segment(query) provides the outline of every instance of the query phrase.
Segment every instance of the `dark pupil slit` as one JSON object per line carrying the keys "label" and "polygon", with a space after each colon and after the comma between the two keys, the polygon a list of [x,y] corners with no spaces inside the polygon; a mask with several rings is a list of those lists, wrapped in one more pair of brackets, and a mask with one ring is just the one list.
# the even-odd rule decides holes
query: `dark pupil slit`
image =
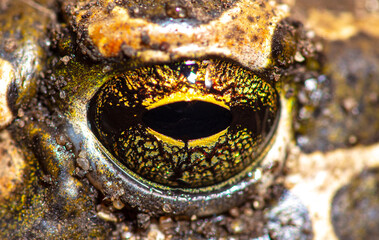
{"label": "dark pupil slit", "polygon": [[144,124],[157,132],[175,139],[186,141],[189,140],[207,137],[217,133],[225,129],[230,125],[232,118],[231,112],[225,108],[211,103],[200,101],[196,101],[186,102],[182,101],[161,106],[148,111],[143,115],[142,120]]}

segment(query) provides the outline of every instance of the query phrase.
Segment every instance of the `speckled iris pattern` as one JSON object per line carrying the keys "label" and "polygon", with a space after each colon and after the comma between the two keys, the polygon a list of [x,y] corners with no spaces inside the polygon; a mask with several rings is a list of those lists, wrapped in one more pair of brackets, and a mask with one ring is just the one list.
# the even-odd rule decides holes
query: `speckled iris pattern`
{"label": "speckled iris pattern", "polygon": [[[162,185],[181,188],[195,188],[208,186],[222,182],[236,175],[248,166],[258,163],[274,134],[280,110],[279,96],[273,85],[256,74],[230,62],[210,59],[198,61],[189,60],[171,64],[147,66],[122,73],[105,83],[91,100],[88,115],[92,131],[120,164],[122,168],[127,168],[141,177]],[[165,128],[164,119],[159,130],[149,123],[150,113],[160,108],[170,108],[176,104],[183,106],[201,106],[210,123],[203,129],[201,120],[185,133],[191,135],[172,136],[168,133],[172,123]],[[218,118],[225,125],[217,126]]]}

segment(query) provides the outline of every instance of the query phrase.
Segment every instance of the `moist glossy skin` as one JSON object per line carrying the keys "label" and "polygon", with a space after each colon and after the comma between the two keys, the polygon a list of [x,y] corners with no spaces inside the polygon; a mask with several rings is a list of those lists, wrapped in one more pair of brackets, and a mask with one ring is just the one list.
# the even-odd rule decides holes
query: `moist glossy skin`
{"label": "moist glossy skin", "polygon": [[[86,43],[82,50],[97,62],[85,61],[70,51],[64,53],[69,57],[69,61],[53,63],[52,70],[46,77],[53,80],[43,82],[46,93],[51,95],[46,104],[51,108],[56,108],[64,114],[71,126],[69,133],[75,149],[80,149],[83,158],[90,159],[89,164],[92,168],[86,176],[92,184],[98,187],[104,194],[136,207],[141,211],[155,215],[167,213],[190,215],[207,215],[223,211],[242,202],[245,197],[258,189],[257,181],[268,184],[274,171],[275,162],[280,165],[285,154],[286,145],[289,141],[289,112],[292,106],[292,99],[286,99],[280,89],[274,89],[280,82],[282,68],[289,67],[295,68],[293,57],[286,55],[279,49],[286,48],[289,54],[297,50],[296,41],[301,39],[302,35],[301,29],[288,22],[278,23],[284,14],[282,7],[276,7],[263,2],[259,9],[257,3],[251,4],[252,9],[243,15],[237,14],[247,3],[242,2],[225,12],[222,18],[217,18],[207,23],[190,25],[185,18],[179,23],[170,18],[160,25],[136,19],[119,18],[117,14],[126,13],[123,6],[114,7],[110,15],[101,8],[109,5],[106,1],[103,5],[90,4],[86,7],[67,4],[68,13],[75,12],[74,16],[68,14],[67,18],[73,20],[73,28],[84,33],[79,41]],[[187,162],[183,168],[173,167],[175,160],[165,166],[158,163],[167,161],[157,157],[154,163],[167,169],[168,173],[164,170],[154,177],[148,176],[148,171],[139,170],[140,165],[122,163],[124,154],[128,154],[129,144],[123,145],[125,153],[117,154],[121,146],[110,147],[129,134],[120,137],[108,144],[104,142],[105,133],[97,121],[89,129],[87,110],[91,99],[104,91],[102,87],[124,74],[134,75],[133,69],[142,73],[148,71],[140,68],[146,64],[152,68],[154,72],[162,72],[157,87],[147,87],[149,98],[143,97],[143,88],[138,91],[139,96],[130,98],[140,98],[145,107],[160,105],[162,101],[166,103],[182,101],[184,96],[186,101],[199,100],[223,105],[234,111],[234,107],[243,107],[259,110],[258,105],[262,102],[262,109],[267,108],[267,121],[273,120],[272,113],[281,115],[275,136],[266,138],[260,151],[250,150],[239,153],[231,149],[234,160],[225,161],[216,159],[199,157],[201,164],[196,165],[196,156],[185,160],[186,156],[180,156],[180,161]],[[201,58],[203,63],[209,61],[207,68],[212,66],[212,58],[220,58],[224,61],[241,60],[250,73],[234,64],[219,69],[215,76],[223,71],[222,81],[216,80],[211,88],[201,87],[201,76],[199,72],[199,85],[170,77],[163,69],[169,55],[172,60],[171,65],[185,55],[190,59]],[[221,20],[241,24],[240,19],[233,16],[244,16],[244,21],[251,21],[248,14],[256,14],[259,20],[267,11],[266,18],[251,27],[247,25],[248,36],[226,39],[221,37]],[[134,42],[128,42],[126,31],[137,31],[141,28],[154,29],[144,35],[150,39],[149,44],[134,45],[139,40],[137,35]],[[202,137],[202,141],[188,142],[189,150],[202,154],[198,147],[205,149],[215,143]],[[161,141],[171,148],[177,147],[186,154],[186,142],[175,141],[166,137]],[[210,161],[222,164],[210,163],[209,168],[215,169],[220,168],[229,173],[222,179],[218,172],[213,179],[206,165]],[[216,32],[216,36],[206,46],[202,38],[203,29]],[[261,38],[251,38],[252,46],[239,47],[253,32],[258,30],[262,32]],[[92,31],[93,26],[101,26],[100,22],[106,26],[116,26],[117,32]],[[241,101],[249,95],[251,90],[263,95],[257,100],[245,104]],[[162,139],[162,134],[147,131],[151,132],[142,136]],[[284,31],[290,29],[299,34],[295,40]],[[266,87],[255,87],[244,83],[254,80]],[[279,95],[282,100],[281,104],[286,111],[277,111]],[[154,85],[155,79],[147,75],[147,84]],[[279,43],[270,43],[268,39],[274,35]],[[136,78],[136,87],[145,85],[143,81]],[[196,175],[202,180],[190,181],[190,175]],[[244,161],[240,166],[234,166],[228,162]],[[70,39],[62,39],[60,45],[70,44]],[[276,69],[273,64],[279,60],[282,67]],[[248,151],[257,153],[249,159],[246,155]],[[188,29],[182,34],[172,34],[184,28]],[[260,56],[254,61],[248,58],[246,54],[253,56]],[[104,54],[103,59],[107,64],[98,61],[100,54]],[[238,69],[234,74],[227,74],[229,69]],[[130,149],[135,152],[139,150],[130,143]],[[245,136],[250,138],[251,134],[240,129]],[[221,97],[216,91],[225,91]],[[259,168],[255,162],[264,162]],[[229,49],[231,41],[236,46]],[[130,136],[142,137],[131,132]],[[246,51],[245,55],[241,55],[241,49]],[[118,45],[119,41],[124,41],[124,45]],[[163,93],[160,86],[167,88]],[[195,171],[185,170],[186,166]],[[244,80],[244,76],[250,76],[248,80]],[[238,141],[228,141],[230,145]],[[129,102],[121,99],[122,104]],[[129,48],[136,49],[132,53]],[[229,139],[233,134],[228,133]],[[164,48],[157,46],[164,44]],[[223,138],[220,134],[216,138]],[[163,181],[171,178],[175,180]],[[245,155],[239,158],[238,154]],[[303,51],[300,46],[298,51]]]}
{"label": "moist glossy skin", "polygon": [[[215,227],[215,235],[206,235],[206,229],[193,234],[193,227],[183,231],[184,236],[191,237],[224,236],[228,234],[239,234],[237,227],[244,221],[249,223],[242,236],[259,236],[266,229],[260,209],[279,195],[278,184],[286,156],[292,146],[292,118],[295,104],[308,79],[320,80],[321,60],[317,49],[299,23],[286,18],[287,14],[285,5],[273,5],[266,2],[240,2],[192,4],[188,2],[164,2],[165,8],[157,8],[149,1],[140,6],[109,1],[97,3],[62,1],[62,3],[48,2],[37,4],[29,2],[20,10],[24,2],[7,3],[2,13],[2,76],[7,76],[6,101],[2,114],[7,140],[11,135],[20,153],[11,155],[8,174],[3,175],[6,183],[2,188],[1,223],[3,237],[83,238],[94,237],[105,238],[113,234],[120,238],[127,234],[154,234],[153,226],[159,221],[160,230],[173,228],[172,215],[183,227],[193,223],[201,230],[203,224],[217,225],[218,219],[230,219],[223,212],[247,202],[236,212],[229,212],[236,221]],[[262,83],[267,91],[254,91],[277,99],[261,101],[280,109],[268,111],[279,115],[279,121],[270,131],[275,131],[258,150],[249,150],[254,156],[231,174],[209,180],[203,172],[198,171],[195,180],[183,178],[187,184],[179,185],[177,180],[168,181],[149,176],[131,165],[124,164],[114,150],[110,150],[113,140],[106,145],[97,132],[98,126],[90,126],[89,102],[93,99],[122,74],[138,71],[143,67],[156,69],[180,62],[184,59],[194,61],[220,61],[231,69],[238,68],[254,77],[250,85]],[[219,104],[231,108],[236,94],[217,96],[205,86],[200,94],[191,95],[185,90],[162,104],[183,101],[183,97]],[[302,107],[310,105],[311,110],[318,109],[318,102],[302,103]],[[212,140],[192,143],[197,147],[209,144]],[[241,86],[242,99],[250,93]],[[159,102],[152,97],[150,105]],[[223,165],[223,172],[231,168]],[[150,131],[151,136],[162,136]],[[128,152],[129,143],[123,145]],[[171,144],[179,143],[164,139]],[[196,218],[216,214],[212,217]],[[153,89],[151,96],[158,90]]]}

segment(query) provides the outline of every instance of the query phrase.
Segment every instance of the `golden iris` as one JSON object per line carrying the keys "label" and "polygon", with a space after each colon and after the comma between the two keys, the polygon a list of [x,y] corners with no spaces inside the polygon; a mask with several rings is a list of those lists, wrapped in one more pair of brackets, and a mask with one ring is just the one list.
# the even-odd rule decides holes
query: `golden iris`
{"label": "golden iris", "polygon": [[209,60],[189,60],[176,63],[141,67],[121,74],[106,82],[91,100],[88,114],[91,128],[100,141],[123,166],[143,178],[155,183],[178,188],[199,188],[214,185],[230,179],[252,164],[257,164],[274,132],[278,121],[280,109],[279,97],[273,85],[252,72],[230,62],[213,59]]}

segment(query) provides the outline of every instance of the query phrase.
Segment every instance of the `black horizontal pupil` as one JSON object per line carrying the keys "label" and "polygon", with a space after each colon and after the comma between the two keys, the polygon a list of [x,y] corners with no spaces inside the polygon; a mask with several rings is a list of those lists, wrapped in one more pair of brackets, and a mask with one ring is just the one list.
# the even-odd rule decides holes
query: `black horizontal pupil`
{"label": "black horizontal pupil", "polygon": [[211,103],[200,101],[192,101],[188,102],[182,101],[161,106],[150,110],[145,113],[142,118],[143,123],[155,131],[172,138],[185,141],[207,137],[215,134],[225,129],[230,125],[232,118],[231,112],[225,108]]}

